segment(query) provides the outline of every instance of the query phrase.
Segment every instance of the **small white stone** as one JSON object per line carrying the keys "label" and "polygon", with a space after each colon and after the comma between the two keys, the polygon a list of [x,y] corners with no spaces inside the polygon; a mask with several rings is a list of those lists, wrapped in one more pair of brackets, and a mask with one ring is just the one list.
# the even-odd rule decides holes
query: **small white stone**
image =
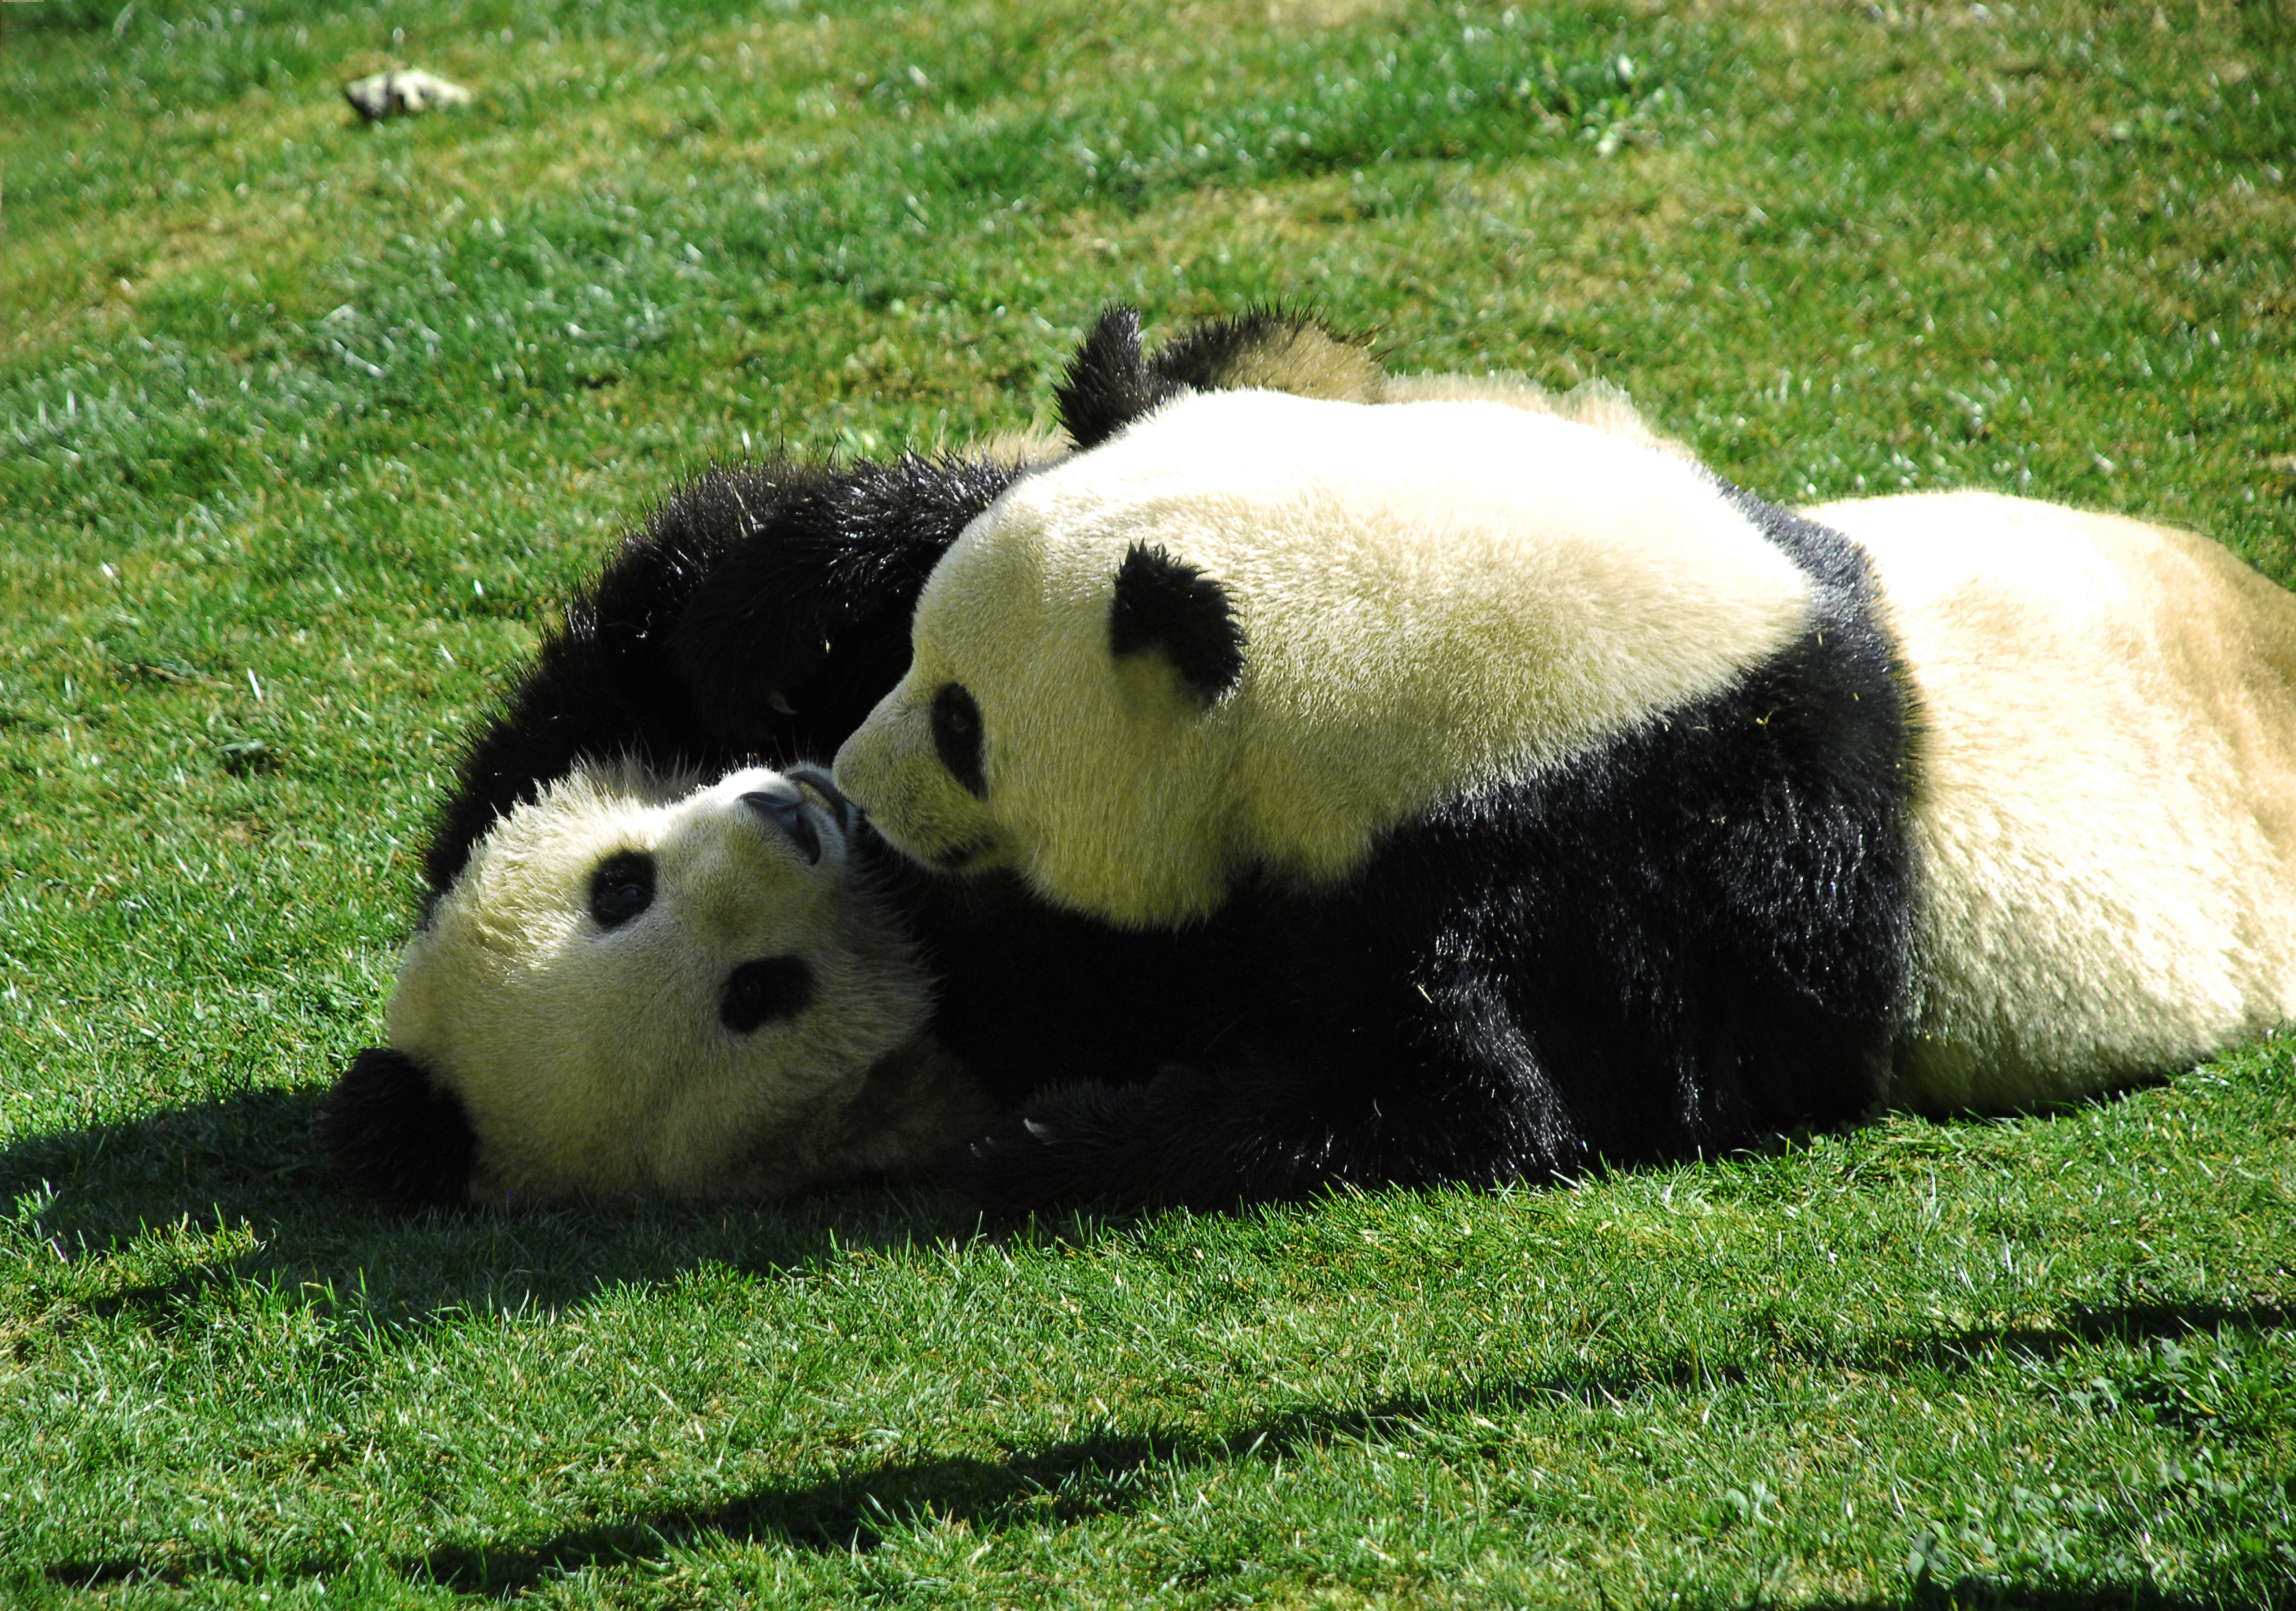
{"label": "small white stone", "polygon": [[409,69],[384,71],[354,81],[344,87],[345,99],[365,119],[373,121],[400,114],[419,114],[431,110],[463,106],[472,102],[472,91],[424,70]]}

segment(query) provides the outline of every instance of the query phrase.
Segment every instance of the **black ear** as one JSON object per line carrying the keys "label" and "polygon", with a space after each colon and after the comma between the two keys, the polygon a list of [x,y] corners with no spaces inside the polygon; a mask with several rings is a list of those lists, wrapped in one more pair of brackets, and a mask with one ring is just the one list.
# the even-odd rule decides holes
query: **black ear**
{"label": "black ear", "polygon": [[1136,309],[1119,305],[1105,309],[1084,341],[1055,394],[1062,423],[1080,451],[1095,447],[1181,391],[1181,386],[1150,370],[1142,357],[1139,316]]}
{"label": "black ear", "polygon": [[358,1191],[402,1213],[467,1204],[477,1140],[459,1097],[433,1084],[426,1069],[411,1056],[392,1048],[372,1048],[360,1052],[324,1099],[317,1122],[319,1139],[329,1155]]}
{"label": "black ear", "polygon": [[1119,658],[1152,651],[1162,654],[1207,704],[1236,685],[1244,669],[1245,633],[1221,584],[1195,567],[1176,559],[1164,547],[1136,542],[1128,550],[1116,576],[1110,616],[1111,652]]}

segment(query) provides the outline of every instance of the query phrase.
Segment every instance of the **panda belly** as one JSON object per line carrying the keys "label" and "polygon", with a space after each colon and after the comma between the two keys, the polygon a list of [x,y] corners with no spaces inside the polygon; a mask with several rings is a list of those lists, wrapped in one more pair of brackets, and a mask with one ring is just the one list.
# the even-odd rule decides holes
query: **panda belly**
{"label": "panda belly", "polygon": [[1922,879],[1908,1025],[1897,1063],[1900,1095],[1925,1109],[2005,1109],[2066,1098],[2183,1066],[2296,1015],[2296,600],[2205,540],[2120,518],[1966,492],[1835,504],[1811,514],[1855,538],[1870,554],[1923,708],[1923,777],[1910,826]]}

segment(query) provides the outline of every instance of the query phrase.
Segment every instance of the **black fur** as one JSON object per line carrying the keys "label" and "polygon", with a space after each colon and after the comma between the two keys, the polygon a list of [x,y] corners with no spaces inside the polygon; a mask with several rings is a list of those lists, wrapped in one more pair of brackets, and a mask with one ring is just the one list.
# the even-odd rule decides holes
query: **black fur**
{"label": "black fur", "polygon": [[1152,367],[1162,378],[1203,390],[1221,389],[1251,354],[1273,345],[1283,346],[1301,334],[1321,334],[1324,327],[1315,319],[1274,308],[1256,308],[1237,318],[1208,321],[1173,339],[1158,353]]}
{"label": "black fur", "polygon": [[713,773],[753,761],[776,765],[828,756],[907,668],[909,616],[926,576],[964,526],[1015,478],[1014,468],[982,460],[908,456],[888,464],[800,464],[775,462],[709,472],[668,500],[571,604],[503,707],[472,741],[426,853],[425,870],[433,896],[447,888],[496,818],[570,769],[577,758],[632,755],[665,769],[682,765]]}
{"label": "black fur", "polygon": [[[1171,340],[1148,363],[1152,372],[1164,380],[1203,392],[1268,383],[1263,377],[1272,366],[1284,372],[1285,390],[1359,402],[1376,402],[1383,380],[1377,358],[1365,342],[1339,334],[1316,317],[1275,307],[1255,308],[1237,318],[1210,320]],[[1307,373],[1310,358],[1319,359],[1313,375]]]}
{"label": "black fur", "polygon": [[1222,585],[1195,567],[1176,560],[1162,547],[1136,542],[1128,548],[1115,577],[1110,615],[1110,653],[1118,659],[1152,651],[1161,654],[1201,698],[1209,703],[1234,686],[1243,673],[1246,637]]}
{"label": "black fur", "polygon": [[812,968],[803,957],[791,955],[755,959],[734,968],[722,992],[720,1020],[729,1030],[743,1034],[753,1032],[763,1024],[800,1014],[815,999]]}
{"label": "black fur", "polygon": [[1134,308],[1119,305],[1106,308],[1088,333],[1054,393],[1062,422],[1079,451],[1096,447],[1165,401],[1181,394],[1182,384],[1153,370],[1142,357],[1140,317]]}
{"label": "black fur", "polygon": [[[1236,318],[1208,321],[1168,342],[1152,359],[1142,352],[1140,315],[1129,306],[1111,305],[1097,319],[1054,391],[1061,422],[1079,451],[1098,446],[1157,407],[1188,390],[1210,391],[1265,383],[1260,373],[1271,355],[1284,355],[1277,368],[1287,374],[1291,390],[1371,402],[1380,380],[1377,360],[1362,343],[1338,334],[1313,317],[1274,308],[1255,308]],[[1316,351],[1323,360],[1312,382],[1303,371],[1302,351]]]}
{"label": "black fur", "polygon": [[426,1069],[411,1056],[391,1048],[362,1049],[324,1101],[316,1124],[322,1147],[345,1169],[357,1190],[388,1206],[406,1213],[465,1204],[476,1152],[475,1136],[459,1097],[434,1086]]}
{"label": "black fur", "polygon": [[1820,581],[1821,608],[1801,640],[1726,693],[1679,711],[1528,785],[1443,809],[1393,834],[1357,881],[1325,895],[1250,886],[1190,938],[1201,979],[1250,980],[1240,1019],[1214,1036],[1201,1023],[1179,1031],[1216,1048],[1137,1089],[1085,1085],[1040,1094],[975,1147],[972,1178],[990,1203],[1013,1209],[1085,1198],[1212,1207],[1349,1184],[1563,1179],[1599,1166],[1716,1153],[1795,1125],[1844,1123],[1882,1099],[1906,990],[1915,869],[1906,830],[1915,731],[1909,698],[1862,554],[1840,535],[1737,494],[1765,530]]}
{"label": "black fur", "polygon": [[977,798],[986,796],[987,789],[983,762],[983,727],[977,703],[962,684],[945,684],[935,695],[929,719],[938,757],[955,780]]}
{"label": "black fur", "polygon": [[656,889],[656,864],[651,853],[625,850],[608,856],[593,869],[589,886],[588,903],[591,917],[603,929],[615,929],[636,917],[652,905]]}

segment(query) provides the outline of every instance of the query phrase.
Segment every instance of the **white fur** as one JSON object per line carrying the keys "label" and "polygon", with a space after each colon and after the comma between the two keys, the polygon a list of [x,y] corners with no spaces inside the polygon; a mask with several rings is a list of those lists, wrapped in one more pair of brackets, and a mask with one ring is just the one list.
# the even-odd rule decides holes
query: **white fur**
{"label": "white fur", "polygon": [[[925,1034],[931,988],[896,919],[855,883],[834,814],[811,801],[805,809],[822,842],[816,864],[739,801],[741,794],[775,783],[773,773],[743,771],[696,792],[630,769],[582,769],[495,826],[406,951],[388,1015],[389,1040],[461,1097],[480,1142],[474,1198],[652,1193],[755,1196],[916,1162],[983,1119],[986,1104]],[[719,1023],[720,992],[735,965],[794,952],[812,967],[815,1001],[799,1015],[741,1035]],[[656,898],[642,916],[609,931],[589,916],[588,879],[603,857],[622,849],[652,852],[656,864]]]}
{"label": "white fur", "polygon": [[[1662,711],[1715,691],[1789,642],[1807,621],[1810,584],[1689,462],[1645,440],[1563,418],[1544,401],[1431,400],[1372,407],[1243,390],[1182,398],[1101,448],[1020,481],[969,527],[931,577],[914,618],[912,670],[839,753],[839,782],[895,843],[931,860],[971,850],[971,867],[1013,864],[1047,898],[1129,925],[1169,925],[1214,909],[1244,868],[1263,867],[1309,884],[1337,881],[1360,867],[1382,830],[1464,793],[1505,787]],[[1249,638],[1242,683],[1204,714],[1152,655],[1111,661],[1107,626],[1114,574],[1134,542],[1158,545],[1224,584]],[[986,802],[965,794],[936,760],[928,722],[932,698],[949,681],[965,685],[985,714]]]}
{"label": "white fur", "polygon": [[1923,787],[1915,818],[1923,880],[1914,1028],[1898,1062],[1906,1095],[1925,1107],[2002,1108],[2060,1098],[2185,1065],[2296,1015],[2296,599],[2203,538],[2132,521],[1977,492],[1833,503],[1809,513],[1856,538],[1873,555],[1925,711]]}

